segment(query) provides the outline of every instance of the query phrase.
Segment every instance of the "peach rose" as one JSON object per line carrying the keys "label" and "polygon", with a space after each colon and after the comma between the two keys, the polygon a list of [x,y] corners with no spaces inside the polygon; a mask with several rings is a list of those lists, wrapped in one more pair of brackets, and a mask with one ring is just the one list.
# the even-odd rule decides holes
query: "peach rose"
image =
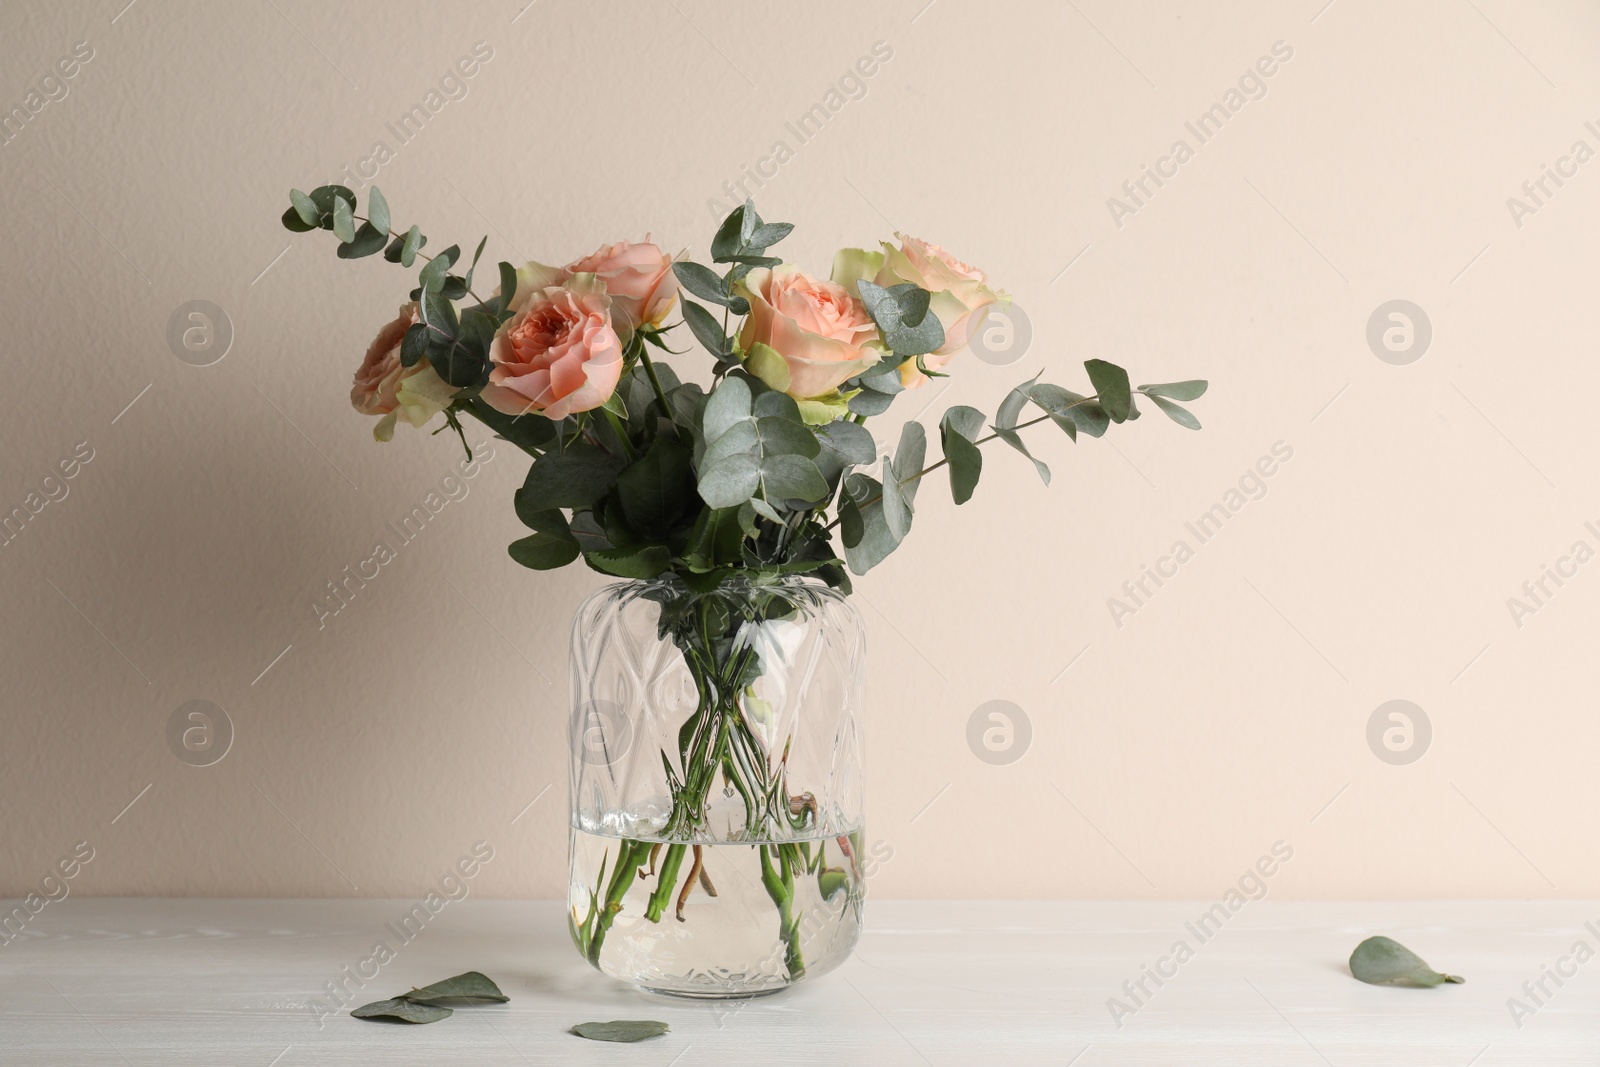
{"label": "peach rose", "polygon": [[679,283],[672,269],[672,259],[647,237],[643,243],[623,241],[604,246],[592,254],[568,265],[565,269],[569,274],[592,273],[605,283],[606,292],[612,297],[614,317],[626,323],[630,329],[646,324],[659,325],[668,314],[677,296]]}
{"label": "peach rose", "polygon": [[876,341],[879,332],[860,301],[839,284],[807,276],[794,266],[784,265],[774,269],[756,268],[740,284],[740,293],[750,301],[751,309],[738,338],[747,366],[770,386],[801,400],[819,398],[836,391],[841,384],[877,362],[883,353],[869,344]]}
{"label": "peach rose", "polygon": [[400,352],[402,339],[410,326],[420,321],[417,303],[411,302],[402,306],[396,319],[384,326],[371,344],[355,375],[351,392],[351,404],[362,414],[384,416],[374,428],[375,439],[390,441],[396,421],[403,416],[410,425],[420,428],[448,406],[455,390],[435,373],[425,358],[410,368],[402,366]]}
{"label": "peach rose", "polygon": [[[998,302],[1009,302],[1009,296],[988,286],[984,272],[955,258],[937,245],[898,233],[900,248],[884,243],[882,253],[850,249],[840,250],[835,260],[833,280],[854,291],[855,282],[866,278],[885,288],[910,281],[931,293],[930,309],[940,321],[946,339],[937,350],[922,357],[924,364],[931,370],[941,369],[968,341],[984,318],[988,307]],[[926,379],[912,360],[901,366],[902,382],[908,387],[920,386]]]}
{"label": "peach rose", "polygon": [[520,286],[512,301],[513,317],[502,325],[491,345],[490,358],[494,366],[481,396],[497,410],[514,416],[536,411],[553,420],[600,407],[613,394],[621,375],[624,348],[612,324],[612,301],[603,282],[590,273],[577,273],[568,278],[565,284],[525,289]]}

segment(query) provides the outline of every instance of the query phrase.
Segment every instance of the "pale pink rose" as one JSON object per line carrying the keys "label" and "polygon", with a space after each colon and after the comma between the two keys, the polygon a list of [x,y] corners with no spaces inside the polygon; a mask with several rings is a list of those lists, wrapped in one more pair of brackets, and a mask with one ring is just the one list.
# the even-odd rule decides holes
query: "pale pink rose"
{"label": "pale pink rose", "polygon": [[604,246],[592,254],[568,265],[565,269],[570,273],[593,273],[603,282],[612,300],[614,317],[634,329],[645,324],[658,325],[664,320],[676,299],[679,283],[672,269],[672,259],[647,237],[643,243],[623,241]]}
{"label": "pale pink rose", "polygon": [[519,289],[512,300],[513,317],[502,326],[491,344],[490,357],[494,366],[481,396],[497,410],[514,416],[536,411],[553,420],[602,406],[618,385],[623,363],[623,346],[612,323],[612,302],[603,283],[590,273],[578,273],[563,284],[536,290]]}
{"label": "pale pink rose", "polygon": [[[879,332],[861,302],[841,285],[806,275],[794,266],[784,265],[774,269],[756,268],[745,277],[739,291],[750,300],[751,309],[738,339],[748,364],[768,384],[800,400],[824,396],[881,359],[882,351],[867,344],[876,340]],[[772,361],[766,349],[781,357],[782,368]]]}
{"label": "pale pink rose", "polygon": [[417,303],[413,302],[402,306],[396,319],[383,327],[370,346],[354,377],[351,395],[352,405],[362,414],[383,416],[374,427],[374,437],[381,441],[391,440],[396,421],[403,419],[419,429],[450,404],[456,390],[441,379],[424,358],[410,368],[402,367],[400,354],[401,342],[408,328],[419,320]]}

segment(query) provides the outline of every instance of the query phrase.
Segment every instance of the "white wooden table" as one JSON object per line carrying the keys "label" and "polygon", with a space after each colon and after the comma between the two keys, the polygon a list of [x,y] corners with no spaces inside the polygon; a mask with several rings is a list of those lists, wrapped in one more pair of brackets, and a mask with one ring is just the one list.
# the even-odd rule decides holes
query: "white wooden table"
{"label": "white wooden table", "polygon": [[[867,932],[854,959],[840,970],[778,996],[743,1003],[699,1004],[640,995],[593,972],[570,948],[559,903],[467,900],[449,904],[349,1001],[360,1005],[473,968],[493,976],[512,999],[507,1005],[460,1009],[451,1019],[424,1026],[362,1022],[342,1013],[319,1020],[309,1007],[347,965],[354,971],[412,901],[72,899],[47,905],[19,937],[0,947],[0,1065],[124,1067],[469,1064],[771,1065],[1078,1065],[1439,1065],[1445,1067],[1600,1063],[1600,959],[1581,964],[1518,1028],[1506,1003],[1583,941],[1600,950],[1600,904],[1585,902],[1249,903],[1204,945],[1185,927],[1206,905],[1178,903],[869,902]],[[1344,962],[1357,941],[1378,931],[1395,937],[1468,984],[1428,990],[1369,987],[1350,978]],[[1159,960],[1181,937],[1196,951],[1147,1002],[1117,1027],[1106,1003]],[[592,1044],[564,1033],[573,1022],[648,1017],[671,1023],[670,1035],[635,1045]]]}

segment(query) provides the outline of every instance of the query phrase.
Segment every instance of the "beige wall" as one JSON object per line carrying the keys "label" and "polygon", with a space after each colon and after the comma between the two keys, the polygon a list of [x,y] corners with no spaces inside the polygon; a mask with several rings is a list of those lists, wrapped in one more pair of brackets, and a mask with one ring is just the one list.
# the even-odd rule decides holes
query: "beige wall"
{"label": "beige wall", "polygon": [[[1294,849],[1271,892],[1291,896],[1592,896],[1600,892],[1596,829],[1594,662],[1600,563],[1588,563],[1518,624],[1506,602],[1579,540],[1598,550],[1594,261],[1600,162],[1590,162],[1518,221],[1506,201],[1581,140],[1600,150],[1600,12],[1579,0],[1525,6],[1499,0],[1176,3],[579,3],[361,4],[29,1],[0,7],[0,103],[9,111],[81,41],[94,55],[0,152],[6,370],[0,503],[19,506],[81,441],[93,456],[1,553],[0,894],[24,894],[82,839],[95,851],[72,885],[80,894],[415,895],[481,839],[496,850],[474,887],[486,896],[557,896],[564,886],[565,640],[571,609],[599,580],[589,572],[525,573],[503,551],[519,531],[509,500],[526,467],[507,445],[350,605],[319,628],[313,601],[453,469],[456,443],[404,430],[382,447],[345,400],[354,363],[409,283],[383,261],[339,262],[326,235],[289,236],[276,223],[289,187],[327,182],[385,142],[395,153],[378,178],[399,218],[499,257],[566,261],[605,241],[644,234],[704,256],[713,197],[784,139],[795,153],[756,194],[766,217],[800,224],[785,252],[820,272],[834,249],[906,231],[938,240],[1009,287],[1035,327],[1031,351],[1010,367],[963,356],[934,404],[993,405],[1037,369],[1071,387],[1091,355],[1125,364],[1140,381],[1209,377],[1198,436],[1154,416],[1079,446],[1041,432],[1036,450],[1056,471],[1047,491],[1019,456],[994,453],[976,501],[958,510],[931,486],[908,545],[859,585],[871,639],[869,836],[887,853],[873,889],[886,896],[1215,897],[1280,839]],[[175,708],[197,698],[225,708],[236,734],[227,757],[207,768],[180,763],[165,738]],[[200,298],[223,307],[236,333],[226,358],[202,368],[179,361],[164,337],[173,309]],[[1434,340],[1419,362],[1383,363],[1364,339],[1369,315],[1394,298],[1425,309]],[[1421,761],[1391,766],[1368,748],[1368,717],[1391,698],[1424,708],[1433,738]],[[997,767],[968,749],[968,718],[990,699],[1013,701],[1032,723],[1025,757]],[[1280,40],[1294,53],[1208,144],[1184,130]],[[481,40],[493,56],[407,145],[386,129]],[[809,144],[785,130],[878,42],[894,53]],[[1280,441],[1293,454],[1206,544],[1186,529]],[[1182,137],[1195,154],[1119,226],[1106,201]],[[1194,555],[1133,614],[1115,621],[1106,602],[1183,539]]]}

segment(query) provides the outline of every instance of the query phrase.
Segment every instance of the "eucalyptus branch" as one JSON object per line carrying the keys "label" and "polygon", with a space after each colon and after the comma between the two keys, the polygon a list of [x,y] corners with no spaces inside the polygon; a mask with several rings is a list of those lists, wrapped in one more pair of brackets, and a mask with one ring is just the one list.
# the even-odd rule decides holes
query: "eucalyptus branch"
{"label": "eucalyptus branch", "polygon": [[[393,239],[403,239],[405,235],[396,233],[392,228],[386,230],[386,237]],[[481,304],[487,304],[485,300],[469,287],[465,291]],[[418,249],[414,254],[430,262],[435,258]],[[370,223],[370,219],[364,216],[352,215],[353,219],[366,223]]]}
{"label": "eucalyptus branch", "polygon": [[[948,464],[948,459],[942,459],[936,463],[897,483],[901,487],[911,484],[926,475]],[[1047,414],[1010,428],[1014,432],[1051,419],[1051,415]],[[998,431],[973,442],[974,446],[980,446],[1001,436]],[[860,504],[860,508],[864,509],[883,500],[880,494]],[[1061,410],[1069,410],[1082,404],[1094,401],[1097,397],[1088,397]],[[831,530],[840,524],[843,516],[836,516],[824,529]]]}

